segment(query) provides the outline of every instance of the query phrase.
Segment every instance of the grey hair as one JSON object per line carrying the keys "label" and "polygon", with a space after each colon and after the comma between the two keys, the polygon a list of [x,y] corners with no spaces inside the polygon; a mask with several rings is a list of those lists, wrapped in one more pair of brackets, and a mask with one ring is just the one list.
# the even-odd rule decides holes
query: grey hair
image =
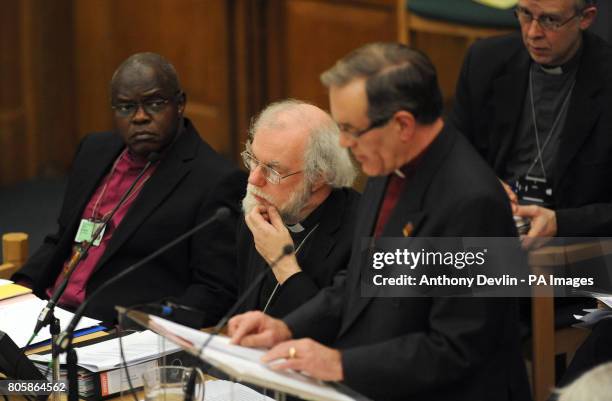
{"label": "grey hair", "polygon": [[314,119],[302,110],[303,106],[315,106],[309,103],[294,99],[287,99],[269,104],[251,123],[249,134],[250,142],[254,139],[256,132],[263,128],[278,128],[285,127],[286,122],[281,119],[281,115],[290,114],[292,119],[291,123],[307,128],[310,134],[306,147],[304,157],[304,176],[309,186],[321,178],[330,186],[336,188],[352,186],[357,176],[357,170],[352,162],[347,149],[342,148],[339,144],[340,131],[336,123],[327,112],[319,109],[326,117],[322,119]]}
{"label": "grey hair", "polygon": [[411,112],[419,123],[426,124],[432,123],[439,118],[442,112],[442,96],[438,85],[436,69],[425,54],[398,43],[371,43],[354,50],[321,75],[321,81],[327,87],[341,87],[358,78],[366,78],[366,94],[368,102],[368,108],[367,113],[371,123],[375,123],[387,120],[396,112],[402,110]]}
{"label": "grey hair", "polygon": [[326,183],[335,188],[352,186],[357,175],[357,171],[351,160],[347,149],[339,147],[339,137],[340,133],[337,125],[330,117],[330,121],[318,127],[314,128],[307,147],[304,158],[305,162],[304,170],[306,178],[311,184],[319,177],[323,177]]}
{"label": "grey hair", "polygon": [[585,373],[577,379],[567,386],[556,391],[559,396],[558,401],[605,401],[609,400],[612,393],[612,363],[609,362],[598,366]]}

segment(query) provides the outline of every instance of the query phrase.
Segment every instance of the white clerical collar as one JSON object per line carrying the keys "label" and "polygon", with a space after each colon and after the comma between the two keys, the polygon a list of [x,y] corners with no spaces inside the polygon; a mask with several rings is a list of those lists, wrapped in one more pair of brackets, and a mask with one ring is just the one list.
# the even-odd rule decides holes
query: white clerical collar
{"label": "white clerical collar", "polygon": [[299,233],[305,230],[305,228],[299,223],[297,223],[293,225],[286,225],[287,229],[292,232],[295,233]]}
{"label": "white clerical collar", "polygon": [[543,65],[539,65],[540,69],[545,73],[551,75],[559,75],[563,74],[563,70],[562,66],[550,67],[545,66]]}
{"label": "white clerical collar", "polygon": [[573,55],[571,59],[561,65],[555,66],[549,66],[535,63],[540,67],[541,71],[547,74],[552,75],[561,75],[565,73],[569,72],[576,68],[580,60],[583,49],[581,45],[577,52]]}

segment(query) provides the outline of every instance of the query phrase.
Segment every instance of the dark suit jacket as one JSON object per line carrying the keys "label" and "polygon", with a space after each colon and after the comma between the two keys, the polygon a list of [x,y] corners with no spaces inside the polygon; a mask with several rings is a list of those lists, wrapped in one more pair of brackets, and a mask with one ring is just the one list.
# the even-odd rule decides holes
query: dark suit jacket
{"label": "dark suit jacket", "polygon": [[[354,229],[357,219],[358,193],[351,189],[335,189],[320,206],[321,210],[316,211],[319,218],[309,223],[313,226],[319,222],[319,225],[305,245],[304,253],[298,253],[297,258],[302,271],[290,277],[283,285],[278,288],[273,300],[268,308],[267,313],[275,317],[283,317],[316,295],[322,288],[332,285],[334,278],[340,272],[345,270],[349,260]],[[256,250],[251,232],[242,219],[238,231],[238,265],[243,272],[240,294],[249,286],[262,271],[269,269],[265,261]],[[245,302],[243,311],[262,309],[266,305],[260,305],[259,298],[261,286],[252,292]]]}
{"label": "dark suit jacket", "polygon": [[[361,297],[360,282],[360,247],[354,245],[373,232],[388,177],[378,177],[369,180],[362,197],[352,253],[346,281],[322,292],[311,301],[285,318],[295,338],[310,337],[341,349],[345,383],[352,388],[375,400],[529,400],[529,392],[518,339],[517,312],[515,302],[503,299],[449,298],[407,298]],[[445,128],[422,157],[414,175],[407,181],[382,235],[386,237],[402,237],[402,229],[409,221],[414,225],[413,236],[427,237],[480,236],[516,236],[508,201],[494,175],[463,137],[451,129]]]}
{"label": "dark suit jacket", "polygon": [[[558,236],[609,235],[612,231],[612,120],[612,48],[597,36],[587,32],[583,36],[584,47],[576,77],[576,83],[571,97],[565,126],[561,136],[552,185],[557,214]],[[462,132],[500,176],[505,168],[514,140],[528,83],[528,73],[531,60],[518,33],[513,35],[487,39],[475,43],[466,56],[457,87],[455,106],[448,121]]]}
{"label": "dark suit jacket", "polygon": [[[205,143],[189,121],[185,119],[187,127],[171,146],[115,231],[109,244],[87,284],[86,295],[108,280],[214,214],[217,207],[226,206],[233,210],[232,217],[222,222],[215,222],[191,238],[175,246],[146,265],[111,286],[94,301],[85,314],[111,322],[115,315],[114,305],[131,305],[154,301],[164,297],[175,297],[184,303],[197,306],[204,305],[208,314],[205,324],[213,324],[225,312],[235,295],[235,227],[239,213],[239,203],[245,187],[245,175]],[[54,282],[70,252],[83,209],[125,145],[119,136],[110,132],[90,134],[81,142],[74,160],[58,221],[58,233],[47,236],[43,244],[14,276],[14,280],[28,279],[33,282],[35,293],[40,297],[46,297],[45,290]]]}

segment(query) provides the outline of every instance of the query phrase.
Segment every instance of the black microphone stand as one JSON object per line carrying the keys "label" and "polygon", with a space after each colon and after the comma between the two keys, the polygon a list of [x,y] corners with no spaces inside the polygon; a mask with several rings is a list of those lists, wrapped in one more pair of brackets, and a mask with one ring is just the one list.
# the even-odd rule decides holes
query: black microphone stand
{"label": "black microphone stand", "polygon": [[[214,327],[209,337],[202,345],[199,350],[199,357],[213,338],[215,336],[219,334],[222,329],[233,315],[234,315],[250,294],[261,282],[269,270],[265,269],[259,273],[259,274],[232,307],[219,321]],[[269,266],[270,269],[274,268],[283,258],[294,252],[294,245],[288,244],[283,247],[282,252]]]}
{"label": "black microphone stand", "polygon": [[[128,189],[122,196],[119,201],[111,211],[96,228],[91,238],[91,241],[83,241],[78,249],[76,249],[70,259],[66,268],[65,276],[60,285],[54,292],[52,296],[40,313],[38,318],[36,324],[33,334],[24,348],[27,348],[42,329],[52,322],[52,364],[53,380],[55,381],[55,369],[59,370],[59,347],[53,346],[59,339],[59,335],[60,327],[59,320],[55,317],[54,312],[55,307],[63,294],[73,273],[80,262],[86,257],[89,250],[107,224],[121,206],[123,205],[137,183],[152,164],[159,159],[159,153],[153,152],[148,155],[148,161]],[[78,386],[76,365],[77,361],[76,351],[72,350],[72,353],[68,353],[67,360],[69,391],[69,401],[78,401]]]}
{"label": "black microphone stand", "polygon": [[160,156],[154,152],[149,155],[147,163],[125,193],[122,196],[117,204],[95,229],[90,241],[83,241],[79,249],[74,252],[68,263],[68,265],[65,269],[65,276],[60,285],[54,292],[45,307],[41,310],[33,333],[25,348],[27,348],[42,328],[46,327],[54,318],[54,309],[65,290],[67,286],[71,276],[75,270],[76,266],[86,257],[89,250],[104,228],[120,207],[123,205],[137,183],[148,169]]}
{"label": "black microphone stand", "polygon": [[[194,352],[191,353],[199,357],[208,345],[214,336],[218,335],[229,319],[233,316],[249,295],[260,283],[268,272],[268,269],[266,269],[260,273],[251,284],[243,293],[240,298],[236,301],[230,309],[219,321],[212,330],[211,334],[198,350],[197,354]],[[191,401],[193,398],[195,387],[195,367],[192,371],[185,389],[185,401]],[[276,258],[269,266],[271,270],[286,256],[294,252],[294,245],[288,244],[283,247],[281,255]],[[120,315],[127,315],[132,308],[126,308],[119,306],[115,306]],[[184,306],[171,303],[165,307],[171,308],[184,307]],[[146,327],[146,323],[141,322],[137,319],[135,321],[141,325]],[[163,304],[161,306],[163,311],[165,310]]]}
{"label": "black microphone stand", "polygon": [[[232,316],[236,313],[239,308],[254,289],[257,288],[268,272],[268,269],[263,269],[247,289],[243,293],[228,312],[224,315],[214,327],[208,338],[206,340],[198,350],[198,357],[201,357],[203,352],[215,336],[217,336]],[[185,401],[192,401],[195,388],[195,368],[193,368],[186,386],[186,394]],[[288,244],[283,247],[282,252],[269,266],[270,269],[274,268],[283,258],[294,252],[294,245]],[[206,373],[208,373],[208,369],[206,369]]]}
{"label": "black microphone stand", "polygon": [[[231,317],[236,313],[238,309],[254,289],[261,283],[268,271],[268,269],[264,269],[256,278],[242,295],[222,319],[217,324],[212,331],[216,336],[221,331]],[[272,269],[284,258],[294,252],[294,245],[288,244],[283,247],[282,252],[268,267]],[[208,343],[208,341],[204,343],[201,349],[201,352]]]}
{"label": "black microphone stand", "polygon": [[[51,345],[53,350],[56,346],[54,344],[55,340],[56,341],[61,330],[60,325],[59,319],[54,316],[51,320],[50,330],[51,338]],[[51,369],[52,374],[51,383],[58,383],[60,379],[60,367],[59,358],[52,359],[51,364],[52,364]],[[59,392],[54,391],[51,397],[53,401],[59,401],[61,397]],[[46,381],[47,377],[44,378]]]}

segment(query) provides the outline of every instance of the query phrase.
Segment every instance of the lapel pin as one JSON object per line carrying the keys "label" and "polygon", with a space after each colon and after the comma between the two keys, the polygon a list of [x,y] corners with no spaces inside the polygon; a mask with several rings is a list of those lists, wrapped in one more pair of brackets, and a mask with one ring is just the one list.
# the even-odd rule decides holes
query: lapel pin
{"label": "lapel pin", "polygon": [[413,224],[410,222],[403,227],[402,232],[404,237],[408,237],[412,235],[414,228]]}

